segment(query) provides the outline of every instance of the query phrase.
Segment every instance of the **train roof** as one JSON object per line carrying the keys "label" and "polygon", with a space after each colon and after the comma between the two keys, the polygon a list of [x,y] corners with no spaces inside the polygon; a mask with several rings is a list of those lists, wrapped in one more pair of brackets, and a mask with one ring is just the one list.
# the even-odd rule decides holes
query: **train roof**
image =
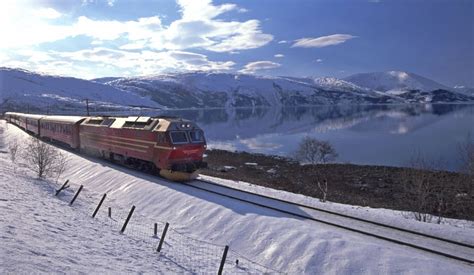
{"label": "train roof", "polygon": [[67,123],[74,124],[79,122],[87,118],[88,117],[78,116],[61,116],[53,115],[51,116],[44,116],[42,119],[42,121],[53,122],[63,123]]}

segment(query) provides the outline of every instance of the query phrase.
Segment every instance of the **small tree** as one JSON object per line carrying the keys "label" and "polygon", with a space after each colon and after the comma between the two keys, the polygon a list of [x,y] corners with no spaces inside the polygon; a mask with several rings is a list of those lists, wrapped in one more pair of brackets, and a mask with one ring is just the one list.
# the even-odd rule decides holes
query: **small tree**
{"label": "small tree", "polygon": [[57,180],[60,175],[65,171],[67,164],[67,159],[65,155],[60,153],[57,149],[52,146],[45,143],[36,138],[30,137],[26,144],[24,151],[24,158],[27,164],[29,169],[33,171],[37,174],[38,178],[44,178],[46,177],[57,176]]}
{"label": "small tree", "polygon": [[323,195],[321,200],[322,202],[326,202],[327,197],[328,187],[327,179],[324,179],[323,184],[321,184],[321,182],[319,180],[317,181],[318,187],[322,193],[322,195]]}
{"label": "small tree", "polygon": [[327,141],[322,141],[315,138],[309,137],[304,137],[300,143],[297,149],[294,154],[295,159],[312,164],[322,163],[326,163],[332,161],[336,159],[338,155],[335,150],[333,146]]}

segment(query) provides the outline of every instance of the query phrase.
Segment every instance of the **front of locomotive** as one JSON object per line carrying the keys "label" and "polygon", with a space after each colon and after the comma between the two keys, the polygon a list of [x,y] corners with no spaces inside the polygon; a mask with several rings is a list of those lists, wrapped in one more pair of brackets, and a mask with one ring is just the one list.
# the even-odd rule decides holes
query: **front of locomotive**
{"label": "front of locomotive", "polygon": [[160,119],[160,123],[156,129],[159,132],[157,145],[155,145],[155,164],[160,170],[160,175],[168,179],[175,181],[184,181],[196,178],[198,169],[207,167],[207,163],[202,160],[206,149],[206,142],[203,130],[194,123],[188,120],[170,118],[168,119]]}

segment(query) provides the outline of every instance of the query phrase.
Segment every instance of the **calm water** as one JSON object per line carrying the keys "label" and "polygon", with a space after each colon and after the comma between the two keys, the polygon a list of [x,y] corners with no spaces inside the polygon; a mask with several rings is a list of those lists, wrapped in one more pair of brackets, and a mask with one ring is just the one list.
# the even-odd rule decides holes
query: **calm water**
{"label": "calm water", "polygon": [[330,141],[339,154],[337,162],[398,166],[407,166],[411,157],[421,154],[428,159],[437,160],[441,158],[445,169],[456,170],[459,166],[458,146],[472,133],[471,138],[474,138],[474,105],[375,106],[365,106],[326,106],[306,108],[286,108],[240,109],[226,110],[222,109],[173,111],[164,114],[183,117],[197,122],[205,131],[210,148],[217,148],[286,156],[293,152],[302,138],[308,136]]}
{"label": "calm water", "polygon": [[[367,105],[284,108],[183,110],[146,113],[115,113],[122,115],[168,115],[182,117],[195,121],[204,129],[209,147],[235,151],[235,150],[285,156],[291,155],[296,149],[303,137],[310,136],[331,142],[339,155],[337,162],[346,163],[397,166],[409,166],[410,159],[420,154],[427,160],[442,164],[441,168],[457,171],[460,165],[459,154],[459,145],[469,137],[474,140],[474,105],[451,105]],[[95,114],[103,113],[99,111]]]}

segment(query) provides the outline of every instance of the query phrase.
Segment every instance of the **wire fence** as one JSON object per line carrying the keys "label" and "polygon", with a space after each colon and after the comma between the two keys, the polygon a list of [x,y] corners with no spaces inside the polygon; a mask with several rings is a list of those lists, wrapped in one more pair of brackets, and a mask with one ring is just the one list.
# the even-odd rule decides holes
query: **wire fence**
{"label": "wire fence", "polygon": [[[121,232],[123,236],[137,240],[137,245],[144,245],[156,254],[160,261],[163,260],[164,264],[172,263],[180,267],[184,273],[205,274],[242,274],[281,274],[282,272],[249,259],[231,248],[229,248],[225,258],[223,257],[226,246],[199,239],[181,232],[177,229],[170,226],[166,226],[167,222],[157,221],[141,214],[133,209],[126,209],[120,206],[112,200],[105,198],[96,214],[95,219],[101,222],[104,226],[108,226],[111,230]],[[74,203],[74,207],[81,209],[92,216],[101,200],[101,196],[87,192],[87,190],[80,194]],[[77,192],[70,189],[66,192],[59,194],[60,199],[69,202],[73,199]],[[156,251],[161,241],[162,243],[160,252]],[[124,226],[129,215],[130,221]],[[223,263],[223,270],[219,269]],[[165,232],[164,237],[162,242],[163,232]]]}

